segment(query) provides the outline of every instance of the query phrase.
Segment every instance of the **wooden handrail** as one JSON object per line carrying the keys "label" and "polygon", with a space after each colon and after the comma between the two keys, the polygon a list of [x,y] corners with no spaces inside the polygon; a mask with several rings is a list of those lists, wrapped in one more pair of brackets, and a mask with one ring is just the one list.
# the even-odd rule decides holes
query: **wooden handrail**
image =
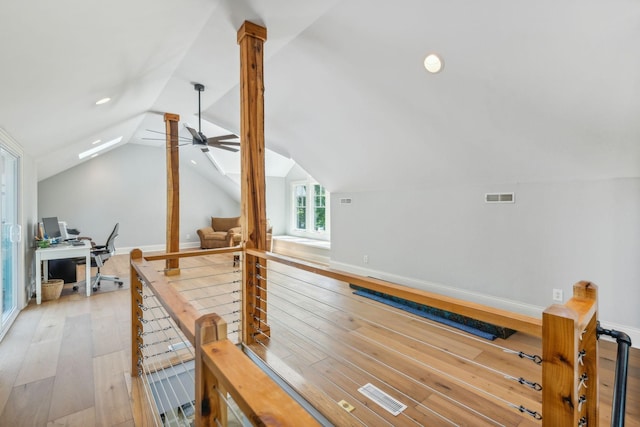
{"label": "wooden handrail", "polygon": [[191,257],[196,257],[210,255],[217,255],[226,253],[237,252],[242,250],[242,246],[234,246],[234,247],[211,249],[203,250],[183,251],[177,252],[165,253],[153,255],[144,255],[144,259],[147,261],[154,261],[161,260],[182,258]]}
{"label": "wooden handrail", "polygon": [[[196,426],[201,427],[215,426],[216,419],[226,425],[227,416],[226,403],[219,395],[229,393],[243,412],[254,425],[263,426],[313,426],[320,425],[303,407],[290,396],[235,345],[226,338],[227,332],[226,324],[222,318],[216,314],[201,315],[184,297],[171,286],[166,277],[157,271],[156,267],[150,264],[151,260],[155,261],[186,256],[199,256],[235,252],[237,248],[218,250],[174,253],[151,256],[144,256],[141,250],[135,249],[130,252],[130,268],[132,285],[132,318],[142,315],[137,303],[141,302],[142,283],[138,276],[149,286],[159,302],[195,348],[196,378]],[[132,346],[137,346],[140,336],[132,328]],[[132,349],[136,359],[132,361],[132,375],[137,377],[136,352]]]}
{"label": "wooden handrail", "polygon": [[255,426],[316,426],[320,424],[263,371],[256,365],[236,346],[229,339],[203,344],[202,349],[204,363],[219,383],[222,389],[228,391],[243,412]]}
{"label": "wooden handrail", "polygon": [[542,337],[542,319],[524,315],[512,312],[425,291],[369,277],[362,276],[334,269],[294,258],[254,249],[246,248],[247,254],[283,264],[326,277],[359,286],[389,295],[469,317],[478,320],[519,331],[526,334],[538,337]]}
{"label": "wooden handrail", "polygon": [[139,249],[135,249],[131,251],[130,258],[131,267],[137,274],[144,278],[147,284],[158,298],[158,300],[180,329],[192,345],[195,345],[195,322],[201,315],[186,298],[174,289],[169,283],[165,276],[161,275],[154,266],[150,264]]}

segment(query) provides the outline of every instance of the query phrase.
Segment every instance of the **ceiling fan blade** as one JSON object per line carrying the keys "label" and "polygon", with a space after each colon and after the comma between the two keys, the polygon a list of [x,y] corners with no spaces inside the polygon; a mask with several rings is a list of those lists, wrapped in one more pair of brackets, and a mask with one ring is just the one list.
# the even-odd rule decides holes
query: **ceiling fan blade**
{"label": "ceiling fan blade", "polygon": [[209,145],[213,148],[221,149],[233,152],[237,152],[240,150],[233,148],[227,147],[219,145]]}
{"label": "ceiling fan blade", "polygon": [[205,142],[202,138],[200,134],[194,129],[190,127],[185,126],[188,131],[190,132],[193,137],[193,143],[196,144],[204,144]]}
{"label": "ceiling fan blade", "polygon": [[207,141],[210,142],[217,142],[229,139],[237,139],[238,137],[237,135],[233,134],[228,134],[230,135],[225,135],[213,137],[208,138]]}
{"label": "ceiling fan blade", "polygon": [[[146,129],[146,131],[163,135],[168,135],[164,132],[162,132],[150,129]],[[185,141],[190,141],[192,140],[183,136],[178,135],[178,138]],[[147,138],[142,138],[145,139]]]}
{"label": "ceiling fan blade", "polygon": [[208,141],[208,145],[213,146],[227,145],[228,146],[239,146],[241,145],[240,142],[230,142],[224,141],[214,142]]}

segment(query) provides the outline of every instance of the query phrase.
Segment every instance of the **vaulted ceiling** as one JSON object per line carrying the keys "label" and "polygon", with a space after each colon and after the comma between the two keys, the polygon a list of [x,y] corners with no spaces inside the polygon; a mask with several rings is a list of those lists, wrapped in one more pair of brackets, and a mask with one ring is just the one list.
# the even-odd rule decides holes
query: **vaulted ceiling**
{"label": "vaulted ceiling", "polygon": [[[640,177],[640,2],[629,0],[531,1],[335,0],[309,1],[285,0],[186,0],[40,1],[4,0],[0,6],[0,125],[37,161],[40,180],[83,162],[77,156],[96,140],[107,141],[123,135],[122,143],[147,143],[148,129],[163,130],[162,112],[180,113],[181,121],[197,126],[197,96],[192,82],[202,83],[203,131],[209,137],[225,132],[239,132],[239,52],[235,33],[245,19],[268,27],[265,49],[265,131],[267,148],[293,159],[331,191],[354,191],[470,182],[490,183]],[[425,55],[436,51],[444,60],[444,70],[437,74],[427,74],[422,64]],[[185,155],[204,156],[191,146]],[[102,97],[112,97],[108,104],[94,105]]]}

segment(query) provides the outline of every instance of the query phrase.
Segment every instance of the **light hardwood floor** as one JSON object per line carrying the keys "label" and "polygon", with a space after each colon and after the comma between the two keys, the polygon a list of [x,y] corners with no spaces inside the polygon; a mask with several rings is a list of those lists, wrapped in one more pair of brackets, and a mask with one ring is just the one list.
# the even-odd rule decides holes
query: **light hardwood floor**
{"label": "light hardwood floor", "polygon": [[[88,299],[83,293],[62,296],[59,300],[46,302],[39,306],[32,303],[20,315],[0,346],[0,426],[134,426],[134,410],[131,397],[132,387],[129,374],[130,356],[129,289],[118,290],[105,282],[102,289]],[[269,277],[283,285],[273,287],[271,314],[273,332],[271,344],[255,347],[256,352],[270,352],[274,359],[285,361],[291,369],[305,376],[307,380],[326,385],[330,393],[353,387],[351,376],[361,382],[369,380],[362,372],[341,362],[340,358],[328,359],[320,344],[325,338],[318,328],[347,337],[355,334],[360,342],[367,343],[372,339],[385,342],[385,330],[334,310],[339,303],[347,310],[356,306],[348,299],[331,299],[332,308],[324,304],[314,306],[314,329],[308,324],[299,327],[307,332],[305,336],[296,336],[282,327],[287,322],[291,323],[295,316],[303,317],[298,308],[310,304],[306,294],[301,294],[274,273]],[[633,349],[630,361],[626,426],[640,426],[640,351]],[[600,355],[601,383],[601,413],[603,420],[608,419],[616,347],[610,342],[602,342]],[[105,274],[120,274],[128,288],[128,256],[116,256],[104,267]],[[487,357],[503,357],[499,353],[473,348],[450,339],[447,345],[461,347],[475,354],[485,353]],[[457,411],[436,395],[424,394],[424,398],[452,413]],[[520,343],[528,348],[539,348],[539,344],[525,337]],[[409,361],[420,357],[407,342],[406,347]],[[363,355],[357,360],[364,365],[371,362]],[[375,426],[378,421],[374,414],[367,417]],[[379,353],[382,347],[372,347],[372,353]],[[470,418],[467,425],[476,425],[476,420]],[[433,341],[447,339],[433,336]],[[291,302],[291,307],[285,306],[285,301]],[[377,313],[379,308],[368,307]],[[416,396],[423,392],[416,388]],[[410,367],[416,362],[404,363]],[[437,363],[447,362],[442,358]],[[419,350],[426,352],[426,346]]]}
{"label": "light hardwood floor", "polygon": [[129,396],[130,380],[128,372],[130,364],[130,316],[128,282],[128,256],[113,257],[102,270],[106,274],[120,274],[125,281],[124,289],[120,290],[114,285],[104,281],[100,290],[87,299],[82,289],[77,293],[71,293],[67,284],[60,299],[36,305],[34,299],[19,315],[13,326],[0,344],[0,427],[29,426],[134,426]]}
{"label": "light hardwood floor", "polygon": [[[541,393],[516,383],[518,377],[537,382],[541,382],[541,368],[530,361],[504,352],[504,348],[533,355],[542,353],[540,339],[517,333],[505,340],[486,341],[411,314],[353,294],[353,290],[347,284],[270,262],[267,279],[269,337],[263,337],[250,348],[284,378],[294,384],[312,401],[322,394],[330,409],[344,399],[356,409],[351,413],[354,425],[382,426],[446,425],[487,426],[541,426],[540,422],[510,406],[522,405],[529,410],[541,412]],[[614,343],[601,340],[599,347],[600,357],[600,426],[609,425],[616,351]],[[633,349],[630,359],[626,426],[640,426],[640,351]],[[374,384],[408,406],[406,410],[394,418],[358,393],[358,388],[368,383]]]}

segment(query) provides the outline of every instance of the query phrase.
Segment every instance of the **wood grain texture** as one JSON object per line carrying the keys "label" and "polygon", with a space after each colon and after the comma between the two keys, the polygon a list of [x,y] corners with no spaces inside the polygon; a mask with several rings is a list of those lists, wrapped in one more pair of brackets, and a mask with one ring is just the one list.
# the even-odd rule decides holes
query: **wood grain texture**
{"label": "wood grain texture", "polygon": [[[434,358],[427,344],[436,345],[455,353],[461,353],[475,361],[501,370],[513,375],[522,375],[529,379],[541,378],[541,368],[531,362],[475,340],[425,325],[420,319],[407,318],[380,304],[355,297],[351,289],[342,282],[327,278],[320,279],[310,272],[281,266],[283,274],[294,280],[312,283],[283,291],[282,296],[291,296],[291,304],[319,314],[324,321],[315,320],[311,329],[337,328],[347,335],[357,335],[361,341],[383,335],[370,353],[351,358],[354,352],[350,347],[339,349],[352,343],[333,340],[327,347],[301,336],[295,323],[290,322],[285,329],[279,321],[277,310],[271,311],[273,331],[271,342],[255,345],[255,352],[323,413],[331,414],[333,424],[341,426],[363,425],[337,405],[334,386],[325,392],[320,386],[324,383],[312,381],[326,372],[330,372],[326,379],[345,387],[352,383],[374,380],[373,373],[377,371],[385,374],[382,378],[397,390],[403,390],[414,399],[411,417],[423,425],[440,425],[439,417],[427,408],[434,408],[446,417],[458,416],[460,425],[485,425],[483,419],[462,409],[450,400],[448,396],[462,396],[462,402],[472,407],[483,401],[464,388],[447,390],[448,382],[438,381],[431,391],[423,388],[424,381],[414,381],[409,374],[416,373],[418,380],[428,374],[436,378],[421,366],[417,352],[427,361]],[[4,400],[0,400],[0,426],[31,425],[54,425],[75,425],[92,426],[90,409],[55,420],[42,413],[36,414],[31,401],[40,401],[39,410],[50,407],[55,376],[64,374],[56,372],[52,378],[19,385],[14,384],[20,370],[30,370],[31,359],[25,356],[33,340],[45,341],[48,329],[70,317],[92,312],[92,319],[115,317],[124,353],[130,356],[130,295],[127,290],[91,295],[72,295],[38,306],[31,304],[21,312],[13,326],[0,344],[0,393],[5,389]],[[616,350],[616,344],[603,338],[598,341],[599,415],[600,425],[610,425]],[[640,427],[640,405],[636,404],[640,391],[640,350],[632,348],[630,354],[626,426]],[[505,340],[496,343],[532,354],[539,354],[542,345],[540,338],[518,333]],[[375,367],[375,353],[391,351],[397,339],[399,347],[411,348],[411,354],[392,356],[384,360],[399,362],[389,367]],[[128,255],[116,255],[104,268],[105,273],[126,277],[130,268]],[[134,400],[120,403],[132,413],[131,418],[115,424],[120,426],[145,425],[133,421],[133,412],[139,403]],[[196,253],[182,258],[183,270],[204,265]],[[541,424],[522,414],[512,425],[528,427]],[[501,387],[479,369],[478,376],[485,379],[489,388]],[[270,280],[282,282],[275,268],[270,275]],[[126,379],[128,375],[115,363],[110,365]],[[510,392],[526,395],[515,382]],[[164,268],[164,258],[154,262],[159,272]],[[284,304],[275,294],[270,304],[277,306]],[[417,360],[411,365],[399,363],[407,357]],[[90,420],[76,425],[71,422],[75,418]],[[388,328],[400,332],[401,338],[392,336]],[[367,410],[374,405],[360,405],[356,411]],[[457,363],[455,369],[464,370],[470,367]],[[131,383],[127,388],[133,397],[134,388]],[[104,331],[96,330],[97,335],[103,336]],[[219,268],[228,268],[226,261]],[[46,313],[48,320],[41,321]]]}
{"label": "wood grain texture", "polygon": [[125,379],[125,375],[129,375],[126,353],[122,350],[120,351],[93,358],[93,375],[95,386],[96,423],[99,425],[116,425],[128,421],[133,417],[129,400],[129,395]]}
{"label": "wood grain texture", "polygon": [[369,277],[365,277],[293,258],[266,252],[247,249],[247,253],[316,274],[322,275],[328,278],[348,283],[407,300],[459,314],[500,326],[514,329],[521,332],[540,337],[542,333],[542,323],[541,319],[454,298],[396,284]]}
{"label": "wood grain texture", "polygon": [[[167,208],[166,243],[166,252],[175,252],[179,251],[180,198],[179,160],[178,131],[178,127],[179,115],[175,114],[167,113],[164,116],[165,123],[166,143],[167,192]],[[178,273],[179,263],[179,259],[168,259],[166,262],[166,273],[174,275]]]}
{"label": "wood grain texture", "polygon": [[55,379],[49,419],[59,419],[68,415],[83,411],[94,406],[94,391],[92,358],[93,354],[93,334],[91,314],[84,314],[79,316],[69,316],[66,321],[64,331]]}
{"label": "wood grain texture", "polygon": [[[264,43],[266,39],[266,29],[246,20],[236,34],[240,48],[240,113],[241,117],[240,130],[241,152],[241,224],[243,232],[243,247],[267,250],[267,227],[265,179],[264,99],[263,53]],[[268,335],[266,312],[258,309],[267,298],[266,292],[257,283],[257,277],[262,274],[266,277],[266,272],[258,270],[255,259],[245,255],[243,271],[243,337],[243,341],[249,343],[254,341],[255,333],[259,330]]]}
{"label": "wood grain texture", "polygon": [[215,419],[221,420],[223,425],[226,425],[227,415],[227,410],[226,403],[219,396],[215,389],[219,387],[219,381],[205,365],[203,350],[203,345],[209,343],[225,339],[227,334],[227,326],[223,319],[216,314],[211,314],[200,317],[196,322],[195,335],[195,391],[196,411],[197,417],[203,425],[215,425]]}
{"label": "wood grain texture", "polygon": [[202,348],[204,362],[216,378],[231,395],[241,409],[255,425],[274,426],[315,426],[320,424],[311,416],[248,358],[232,343],[227,339],[206,344]]}

